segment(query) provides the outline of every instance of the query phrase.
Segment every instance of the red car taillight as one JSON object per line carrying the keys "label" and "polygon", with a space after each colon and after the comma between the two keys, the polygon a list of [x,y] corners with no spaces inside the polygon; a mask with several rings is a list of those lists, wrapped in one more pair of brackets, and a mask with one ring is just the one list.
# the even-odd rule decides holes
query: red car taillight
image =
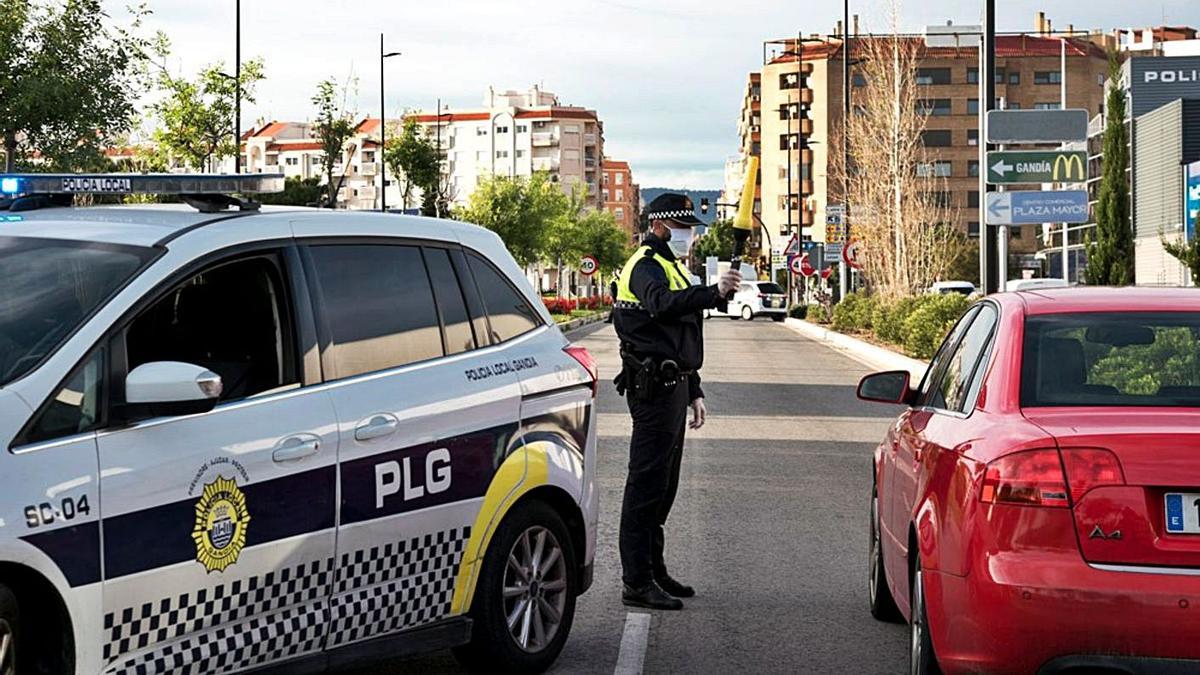
{"label": "red car taillight", "polygon": [[995,460],[987,465],[983,480],[980,498],[984,503],[1067,508],[1070,504],[1065,473],[1056,449],[1040,449],[1014,453]]}
{"label": "red car taillight", "polygon": [[598,394],[598,383],[599,379],[597,363],[594,358],[586,348],[578,345],[570,345],[564,348],[564,351],[582,365],[589,374],[592,380],[591,385],[592,393],[594,397]]}
{"label": "red car taillight", "polygon": [[1072,502],[1077,503],[1092,488],[1103,486],[1124,485],[1125,481],[1122,467],[1116,455],[1106,449],[1092,448],[1069,448],[1063,450],[1062,455]]}

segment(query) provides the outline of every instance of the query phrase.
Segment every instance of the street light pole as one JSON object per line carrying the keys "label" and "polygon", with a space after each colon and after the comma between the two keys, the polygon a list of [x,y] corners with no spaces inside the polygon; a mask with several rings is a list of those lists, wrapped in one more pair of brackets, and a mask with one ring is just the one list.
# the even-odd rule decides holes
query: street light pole
{"label": "street light pole", "polygon": [[[844,211],[842,227],[843,233],[843,247],[849,242],[850,201],[849,186],[850,155],[849,142],[849,123],[851,112],[850,41],[849,43],[850,21],[849,0],[844,0],[844,14],[842,34],[843,69],[843,97],[844,101],[843,120],[843,205]],[[847,295],[849,283],[848,265],[843,262],[839,266],[839,301]]]}
{"label": "street light pole", "polygon": [[380,33],[380,108],[381,116],[379,157],[380,173],[380,194],[381,212],[387,213],[386,192],[387,183],[386,172],[386,114],[384,64],[386,58],[400,55],[400,52],[384,53],[384,34]]}
{"label": "street light pole", "polygon": [[980,106],[979,128],[982,137],[979,142],[979,166],[985,168],[980,171],[979,231],[980,245],[980,282],[985,294],[999,292],[1000,268],[1008,262],[1000,258],[1000,228],[987,225],[987,193],[992,190],[987,181],[987,154],[989,147],[987,140],[987,112],[995,108],[996,90],[996,72],[995,43],[996,37],[995,0],[984,0],[984,32],[980,46],[981,92],[984,104]]}
{"label": "street light pole", "polygon": [[240,174],[242,161],[241,136],[241,61],[240,38],[240,0],[235,0],[235,7],[235,126],[234,132],[235,150],[235,174]]}

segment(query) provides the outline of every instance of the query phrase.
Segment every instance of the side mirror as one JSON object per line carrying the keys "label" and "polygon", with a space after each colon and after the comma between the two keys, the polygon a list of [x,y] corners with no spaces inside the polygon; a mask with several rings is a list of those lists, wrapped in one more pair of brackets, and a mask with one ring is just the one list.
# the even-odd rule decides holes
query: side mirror
{"label": "side mirror", "polygon": [[169,361],[143,363],[128,374],[125,384],[125,417],[130,420],[154,417],[196,414],[210,411],[214,408],[222,392],[222,382],[220,376],[205,368],[188,363]]}
{"label": "side mirror", "polygon": [[889,371],[867,375],[860,382],[857,389],[857,397],[863,401],[897,404],[908,404],[912,401],[914,392],[909,388],[910,373],[906,371]]}

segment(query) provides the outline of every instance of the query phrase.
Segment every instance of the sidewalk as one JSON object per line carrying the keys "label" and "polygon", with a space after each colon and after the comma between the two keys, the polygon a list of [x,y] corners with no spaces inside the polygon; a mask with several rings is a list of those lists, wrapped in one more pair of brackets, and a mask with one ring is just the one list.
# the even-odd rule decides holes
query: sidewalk
{"label": "sidewalk", "polygon": [[833,348],[878,371],[895,370],[907,370],[911,373],[914,386],[923,377],[928,364],[923,361],[909,357],[899,353],[800,319],[788,318],[784,324],[801,335],[815,341],[822,342]]}

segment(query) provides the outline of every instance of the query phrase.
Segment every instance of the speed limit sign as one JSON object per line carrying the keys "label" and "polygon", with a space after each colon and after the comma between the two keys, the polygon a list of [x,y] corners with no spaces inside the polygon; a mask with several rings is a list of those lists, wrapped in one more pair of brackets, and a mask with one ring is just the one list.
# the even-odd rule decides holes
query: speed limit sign
{"label": "speed limit sign", "polygon": [[586,255],[582,257],[580,264],[580,271],[582,274],[590,276],[596,272],[598,268],[598,262],[597,258],[591,255]]}

